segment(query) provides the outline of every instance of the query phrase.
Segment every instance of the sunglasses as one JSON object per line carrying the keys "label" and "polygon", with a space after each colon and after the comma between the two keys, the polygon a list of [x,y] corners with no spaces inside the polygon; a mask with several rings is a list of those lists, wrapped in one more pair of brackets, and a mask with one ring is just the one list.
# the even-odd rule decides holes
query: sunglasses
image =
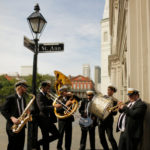
{"label": "sunglasses", "polygon": [[90,95],[86,95],[89,96],[93,96],[91,93]]}

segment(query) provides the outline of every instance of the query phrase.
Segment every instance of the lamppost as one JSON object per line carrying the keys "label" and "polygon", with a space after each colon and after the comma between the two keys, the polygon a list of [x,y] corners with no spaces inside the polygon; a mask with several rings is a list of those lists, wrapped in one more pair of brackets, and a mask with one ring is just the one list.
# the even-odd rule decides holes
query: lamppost
{"label": "lamppost", "polygon": [[[33,68],[32,85],[32,91],[35,96],[36,94],[36,86],[37,70],[37,59],[39,48],[39,43],[38,45],[39,38],[47,22],[40,12],[40,8],[38,4],[36,4],[34,8],[35,11],[27,18],[27,20],[29,24],[31,30],[32,36],[33,34],[33,39],[35,43],[34,55],[33,64]],[[36,147],[37,135],[37,124],[35,119],[37,111],[37,106],[35,102],[34,103],[32,106],[33,117],[33,121],[28,124],[28,141],[27,149],[30,150],[31,150]]]}

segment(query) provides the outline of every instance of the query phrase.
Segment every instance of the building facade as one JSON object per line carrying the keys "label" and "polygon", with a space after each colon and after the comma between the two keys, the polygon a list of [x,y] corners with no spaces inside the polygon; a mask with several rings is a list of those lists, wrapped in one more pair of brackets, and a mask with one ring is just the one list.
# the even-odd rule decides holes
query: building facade
{"label": "building facade", "polygon": [[116,85],[118,89],[117,96],[118,99],[126,101],[127,99],[126,93],[128,87],[132,87],[139,90],[142,100],[147,103],[148,107],[145,119],[144,128],[144,133],[143,140],[141,143],[140,150],[149,150],[150,148],[149,139],[150,141],[150,118],[149,120],[150,114],[150,79],[149,81],[150,73],[150,0],[110,0],[109,12],[110,16],[110,24],[111,46],[111,53],[108,58],[109,60],[109,73],[112,84]]}
{"label": "building facade", "polygon": [[83,67],[83,76],[86,77],[90,78],[90,65],[88,64],[84,64]]}
{"label": "building facade", "polygon": [[33,67],[31,66],[21,66],[21,76],[25,76],[32,75]]}
{"label": "building facade", "polygon": [[108,72],[108,56],[110,55],[111,47],[110,48],[111,44],[110,32],[109,23],[109,0],[106,0],[105,5],[104,11],[103,18],[101,21],[101,93],[106,94],[107,92],[107,88],[110,84],[110,78]]}
{"label": "building facade", "polygon": [[101,78],[101,68],[99,66],[95,66],[95,71],[93,72],[95,72],[94,76],[95,88],[96,90],[100,92],[100,88]]}
{"label": "building facade", "polygon": [[89,90],[94,90],[94,85],[93,81],[86,77],[79,75],[75,77],[71,77],[71,79],[70,79],[72,84],[72,88],[71,90],[74,94],[83,99],[84,98],[86,98],[86,91]]}

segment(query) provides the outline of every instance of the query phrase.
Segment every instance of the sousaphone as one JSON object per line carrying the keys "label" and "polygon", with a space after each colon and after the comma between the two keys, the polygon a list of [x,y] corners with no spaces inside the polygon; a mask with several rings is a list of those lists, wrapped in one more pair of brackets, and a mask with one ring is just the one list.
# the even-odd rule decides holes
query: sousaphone
{"label": "sousaphone", "polygon": [[54,71],[55,77],[56,77],[55,86],[56,94],[57,92],[57,97],[55,97],[55,99],[53,103],[54,106],[57,103],[58,103],[62,104],[63,110],[64,108],[64,113],[63,115],[57,112],[57,109],[54,107],[54,112],[57,118],[62,119],[68,118],[69,117],[74,114],[78,107],[78,101],[74,98],[73,94],[71,97],[70,95],[70,100],[72,101],[72,105],[67,107],[66,105],[62,103],[60,96],[59,89],[64,85],[68,86],[69,88],[72,84],[69,78],[62,73],[58,71]]}

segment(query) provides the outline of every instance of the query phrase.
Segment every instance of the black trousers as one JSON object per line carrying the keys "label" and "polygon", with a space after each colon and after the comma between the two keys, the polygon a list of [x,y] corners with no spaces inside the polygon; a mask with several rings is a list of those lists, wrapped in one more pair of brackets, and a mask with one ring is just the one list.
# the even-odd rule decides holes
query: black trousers
{"label": "black trousers", "polygon": [[119,150],[137,150],[140,140],[139,138],[131,138],[131,136],[127,136],[123,131],[120,135],[119,146]]}
{"label": "black trousers", "polygon": [[89,131],[90,144],[91,150],[95,150],[95,126],[92,127],[86,130],[82,128],[81,129],[81,135],[80,146],[80,150],[85,150],[86,146],[87,134]]}
{"label": "black trousers", "polygon": [[67,150],[71,150],[72,136],[72,121],[68,120],[59,120],[58,122],[59,130],[60,138],[59,138],[57,146],[57,150],[62,150],[62,147],[64,134],[65,132],[65,149]]}
{"label": "black trousers", "polygon": [[[43,145],[43,150],[49,150],[49,143],[59,138],[59,133],[54,123],[51,122],[49,118],[47,118],[47,119],[43,117],[39,117],[38,122],[38,124],[41,130],[42,134],[42,139],[38,141],[38,145]],[[50,134],[52,135],[49,135]]]}
{"label": "black trousers", "polygon": [[113,133],[113,123],[109,124],[102,123],[98,126],[99,132],[100,141],[104,149],[105,150],[109,150],[109,149],[106,139],[105,133],[106,131],[109,140],[111,144],[113,150],[118,150],[117,144],[114,138]]}
{"label": "black trousers", "polygon": [[16,134],[11,132],[10,130],[7,130],[8,139],[8,143],[7,150],[23,150],[24,148],[25,134],[25,128],[23,128],[20,132]]}

